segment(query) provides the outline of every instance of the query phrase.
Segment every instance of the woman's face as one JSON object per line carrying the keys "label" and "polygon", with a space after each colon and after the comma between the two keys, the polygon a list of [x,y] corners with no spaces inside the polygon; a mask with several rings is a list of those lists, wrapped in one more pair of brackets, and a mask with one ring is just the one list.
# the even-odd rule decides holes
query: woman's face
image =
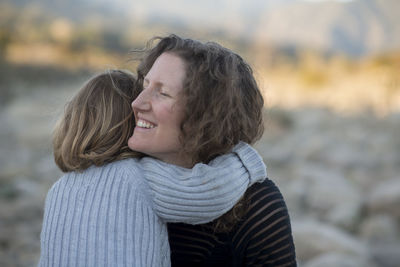
{"label": "woman's face", "polygon": [[160,159],[166,162],[186,167],[190,159],[187,157],[183,157],[181,151],[182,145],[179,139],[181,132],[180,127],[183,117],[183,105],[180,92],[181,93],[186,72],[185,67],[185,62],[179,57],[171,53],[163,53],[157,59],[150,70],[144,78],[143,90],[136,99],[132,102],[132,106],[136,121],[136,126],[133,134],[128,141],[129,148],[149,155]]}

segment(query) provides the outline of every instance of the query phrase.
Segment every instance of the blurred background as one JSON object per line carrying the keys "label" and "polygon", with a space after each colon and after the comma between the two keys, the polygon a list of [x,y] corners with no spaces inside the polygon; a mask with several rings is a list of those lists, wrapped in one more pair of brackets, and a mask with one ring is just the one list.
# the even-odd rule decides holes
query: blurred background
{"label": "blurred background", "polygon": [[242,55],[252,66],[265,98],[265,134],[256,146],[268,166],[269,177],[277,183],[284,195],[290,212],[299,265],[308,267],[325,266],[399,266],[400,254],[400,2],[396,0],[311,1],[299,0],[205,0],[201,1],[157,0],[138,1],[120,0],[41,0],[2,0],[0,6],[0,266],[36,266],[40,250],[39,236],[41,227],[44,201],[47,191],[61,174],[54,164],[51,151],[51,132],[67,101],[93,73],[109,68],[124,68],[134,72],[136,62],[130,61],[132,49],[143,47],[148,39],[155,35],[163,36],[172,33],[196,39],[216,41]]}

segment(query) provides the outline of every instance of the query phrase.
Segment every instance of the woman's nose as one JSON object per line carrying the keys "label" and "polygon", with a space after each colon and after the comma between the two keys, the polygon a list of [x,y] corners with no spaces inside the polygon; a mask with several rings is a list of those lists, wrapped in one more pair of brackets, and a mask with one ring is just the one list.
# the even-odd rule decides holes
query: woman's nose
{"label": "woman's nose", "polygon": [[142,111],[149,110],[151,107],[150,100],[150,96],[148,90],[149,89],[144,89],[131,104],[133,110],[144,110]]}

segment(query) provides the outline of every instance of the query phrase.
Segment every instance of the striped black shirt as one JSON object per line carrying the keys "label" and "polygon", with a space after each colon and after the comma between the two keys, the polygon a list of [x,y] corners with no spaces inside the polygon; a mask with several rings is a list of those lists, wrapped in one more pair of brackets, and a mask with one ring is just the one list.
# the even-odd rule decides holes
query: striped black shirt
{"label": "striped black shirt", "polygon": [[226,233],[217,233],[208,225],[191,225],[180,223],[172,224],[168,224],[169,239],[172,253],[171,256],[172,266],[187,266],[191,267],[202,266],[210,267],[215,266],[296,266],[295,249],[292,236],[290,220],[286,205],[282,196],[279,190],[271,180],[267,179],[262,183],[255,183],[246,193],[246,197],[248,201],[249,205],[246,213],[230,232]]}

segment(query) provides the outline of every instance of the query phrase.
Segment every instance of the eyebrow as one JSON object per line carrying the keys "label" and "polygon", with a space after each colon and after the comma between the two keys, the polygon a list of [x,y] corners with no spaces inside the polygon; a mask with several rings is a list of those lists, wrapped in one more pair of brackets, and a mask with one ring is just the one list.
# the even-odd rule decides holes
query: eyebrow
{"label": "eyebrow", "polygon": [[[153,83],[156,83],[154,84],[161,85],[166,85],[162,82],[157,81]],[[148,78],[144,77],[144,82],[150,83],[150,82]]]}
{"label": "eyebrow", "polygon": [[[168,89],[171,87],[161,81],[155,81],[152,83],[154,83],[158,86],[162,86],[166,88],[167,89]],[[149,79],[145,77],[144,77],[143,81],[149,83],[150,83]]]}

